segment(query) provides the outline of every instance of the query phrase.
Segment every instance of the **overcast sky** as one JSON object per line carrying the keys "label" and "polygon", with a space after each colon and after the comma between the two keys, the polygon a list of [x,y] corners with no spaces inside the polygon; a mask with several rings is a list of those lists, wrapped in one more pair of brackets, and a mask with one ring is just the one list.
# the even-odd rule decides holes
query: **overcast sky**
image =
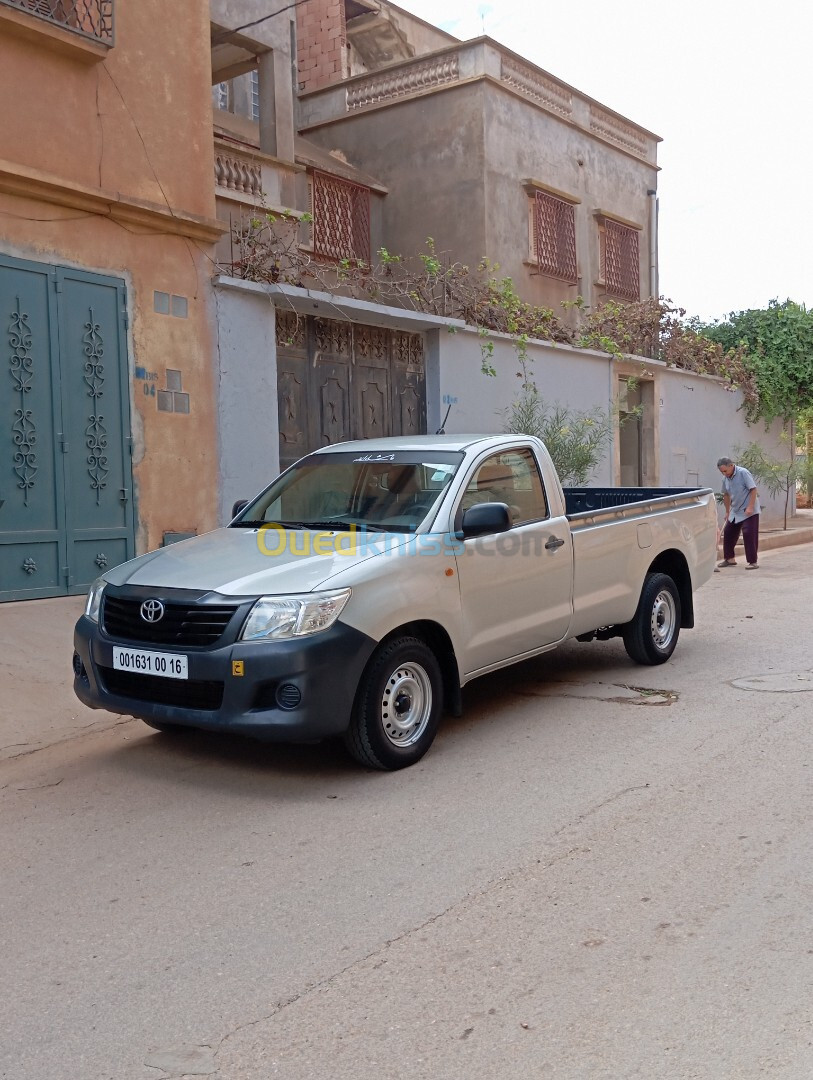
{"label": "overcast sky", "polygon": [[486,33],[534,63],[663,138],[659,147],[660,251],[661,292],[703,319],[719,318],[730,311],[764,306],[774,297],[813,302],[813,198],[813,132],[811,124],[811,51],[813,47],[813,4],[806,0],[778,0],[774,5],[747,0],[585,0],[575,4],[544,0],[395,0],[402,7],[464,39]]}

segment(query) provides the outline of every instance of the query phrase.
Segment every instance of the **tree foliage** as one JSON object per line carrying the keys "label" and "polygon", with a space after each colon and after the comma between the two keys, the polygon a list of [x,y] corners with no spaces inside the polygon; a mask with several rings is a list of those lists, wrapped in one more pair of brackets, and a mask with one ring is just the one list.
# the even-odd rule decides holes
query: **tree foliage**
{"label": "tree foliage", "polygon": [[750,471],[757,482],[757,486],[762,486],[773,498],[784,494],[784,515],[783,528],[787,529],[788,510],[791,503],[791,493],[795,492],[798,480],[808,484],[810,477],[810,466],[807,457],[797,457],[789,441],[789,453],[781,458],[771,456],[756,442],[749,443],[745,448],[737,448],[735,452],[739,464]]}
{"label": "tree foliage", "polygon": [[813,406],[813,315],[804,305],[788,300],[781,303],[777,300],[771,301],[766,309],[755,309],[733,312],[723,321],[697,327],[700,333],[726,350],[742,349],[745,363],[752,376],[756,393],[747,410],[749,423],[761,418],[768,424],[778,418],[786,424]]}

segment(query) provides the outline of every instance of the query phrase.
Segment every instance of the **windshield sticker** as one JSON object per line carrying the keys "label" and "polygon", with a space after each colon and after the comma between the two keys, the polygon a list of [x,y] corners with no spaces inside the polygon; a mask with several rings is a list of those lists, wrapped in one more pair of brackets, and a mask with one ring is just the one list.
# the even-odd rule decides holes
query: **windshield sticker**
{"label": "windshield sticker", "polygon": [[353,459],[353,463],[370,463],[391,462],[395,461],[395,453],[387,454],[380,453],[378,454],[369,453]]}
{"label": "windshield sticker", "polygon": [[432,473],[430,478],[432,482],[440,482],[445,480],[454,472],[455,466],[448,465],[437,465],[433,463],[427,463],[425,468],[434,470]]}

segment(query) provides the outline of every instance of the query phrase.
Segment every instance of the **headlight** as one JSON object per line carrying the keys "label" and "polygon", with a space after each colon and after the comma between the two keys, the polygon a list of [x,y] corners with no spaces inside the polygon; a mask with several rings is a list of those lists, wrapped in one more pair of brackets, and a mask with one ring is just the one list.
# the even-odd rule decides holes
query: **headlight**
{"label": "headlight", "polygon": [[85,612],[85,616],[94,622],[98,623],[102,598],[106,583],[103,578],[99,578],[94,582],[89,591],[86,603]]}
{"label": "headlight", "polygon": [[350,588],[340,591],[280,597],[261,597],[251,610],[240,636],[242,640],[284,640],[314,634],[327,629],[335,622],[351,595]]}

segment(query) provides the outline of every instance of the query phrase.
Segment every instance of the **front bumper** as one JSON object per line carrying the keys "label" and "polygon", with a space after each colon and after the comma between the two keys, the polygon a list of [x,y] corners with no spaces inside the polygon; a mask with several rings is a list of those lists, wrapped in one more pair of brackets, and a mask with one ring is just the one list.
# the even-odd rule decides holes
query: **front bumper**
{"label": "front bumper", "polygon": [[[108,637],[97,623],[82,616],[75,627],[75,692],[84,705],[150,721],[246,735],[273,741],[309,741],[344,732],[348,725],[361,674],[377,643],[360,632],[339,622],[325,632],[299,639],[273,643],[235,641],[210,647],[170,647]],[[113,670],[113,647],[118,646],[185,655],[188,659],[188,681]]]}

